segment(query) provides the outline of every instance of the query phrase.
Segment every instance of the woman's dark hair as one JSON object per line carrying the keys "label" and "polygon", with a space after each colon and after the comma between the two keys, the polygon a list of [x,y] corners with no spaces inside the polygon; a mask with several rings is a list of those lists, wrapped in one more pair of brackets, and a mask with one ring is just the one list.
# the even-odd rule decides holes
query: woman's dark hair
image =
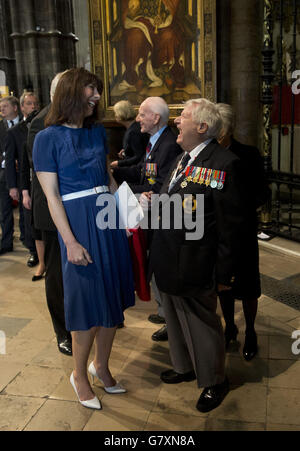
{"label": "woman's dark hair", "polygon": [[99,114],[97,106],[92,115],[85,118],[85,108],[86,99],[84,96],[84,88],[89,85],[96,87],[101,96],[103,89],[102,81],[94,74],[83,68],[73,68],[64,73],[59,80],[56,88],[50,110],[45,120],[45,126],[58,125],[66,123],[75,124],[79,124],[83,123],[83,127],[87,127],[99,121]]}

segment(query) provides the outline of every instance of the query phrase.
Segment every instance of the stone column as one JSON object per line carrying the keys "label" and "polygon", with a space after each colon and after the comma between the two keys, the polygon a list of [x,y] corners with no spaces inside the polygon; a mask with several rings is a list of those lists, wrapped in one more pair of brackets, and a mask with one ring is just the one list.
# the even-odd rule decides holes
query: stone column
{"label": "stone column", "polygon": [[49,103],[49,90],[52,78],[58,72],[76,66],[75,42],[78,40],[73,33],[73,21],[72,0],[61,0],[58,2],[51,0],[39,0],[39,3],[32,0],[9,0],[9,4],[11,15],[11,32],[10,36],[14,45],[14,52],[16,60],[16,70],[18,82],[18,95],[21,95],[24,88],[32,87],[39,95],[42,105]]}
{"label": "stone column", "polygon": [[16,64],[14,55],[14,51],[12,42],[9,37],[11,30],[11,22],[10,11],[9,6],[6,0],[0,0],[0,61],[0,70],[4,72],[5,76],[5,84],[8,88],[9,92],[13,91],[13,90],[16,85]]}
{"label": "stone column", "polygon": [[18,94],[21,95],[24,89],[34,89],[38,94],[40,90],[39,61],[38,48],[36,36],[34,10],[34,5],[32,0],[24,0],[20,2],[17,0],[10,0],[10,5],[12,21],[12,33],[10,37],[13,39],[16,61],[16,68],[18,84]]}
{"label": "stone column", "polygon": [[230,34],[231,12],[231,0],[222,0],[218,3],[217,14],[217,102],[227,103],[231,103],[230,94],[230,75],[231,77],[230,68]]}
{"label": "stone column", "polygon": [[90,51],[89,21],[89,10],[87,7],[86,2],[82,2],[81,0],[73,0],[74,22],[74,27],[76,36],[80,39],[76,45],[77,63],[78,67],[84,67],[89,70],[91,70]]}
{"label": "stone column", "polygon": [[236,126],[235,137],[245,144],[258,145],[259,130],[261,126],[261,107],[260,103],[261,89],[261,59],[262,37],[262,2],[258,0],[231,0],[230,55],[230,68],[231,76],[230,97],[231,103],[234,107],[236,112]]}

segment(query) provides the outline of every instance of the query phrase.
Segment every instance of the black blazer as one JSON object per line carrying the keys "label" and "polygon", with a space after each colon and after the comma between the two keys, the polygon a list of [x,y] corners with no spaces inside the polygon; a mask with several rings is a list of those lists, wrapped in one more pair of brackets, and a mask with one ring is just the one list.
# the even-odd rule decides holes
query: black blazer
{"label": "black blazer", "polygon": [[[266,203],[272,193],[268,185],[263,164],[263,160],[258,149],[255,147],[243,144],[233,139],[229,148],[241,161],[243,176],[245,187],[244,191],[245,201],[249,204],[248,212],[256,217],[256,209]],[[255,179],[255,184],[250,182]]]}
{"label": "black blazer", "polygon": [[[27,141],[27,136],[24,145],[24,149],[21,156],[19,171],[20,173],[20,190],[26,190],[31,191],[31,168],[29,162],[28,156]],[[38,113],[38,111],[34,111],[26,118],[25,123],[27,127],[27,130],[26,134],[28,137],[28,131],[31,122]]]}
{"label": "black blazer", "polygon": [[25,147],[20,164],[20,190],[26,190],[31,191],[31,170],[28,157],[27,145],[26,143]]}
{"label": "black blazer", "polygon": [[[119,183],[126,181],[129,183],[131,188],[134,193],[139,193],[152,191],[156,193],[159,193],[166,177],[177,156],[182,153],[182,150],[176,142],[176,137],[168,125],[155,144],[148,159],[144,158],[138,165],[126,168],[118,168],[114,170],[114,176]],[[149,177],[146,172],[146,163],[151,163],[156,165],[157,173],[155,177]]]}
{"label": "black blazer", "polygon": [[[4,119],[0,121],[0,169],[2,166],[2,162],[4,159],[6,163],[6,161],[5,150],[7,135],[9,128],[6,120]],[[19,121],[23,120],[22,119],[22,116],[19,116]],[[15,184],[14,188],[16,186]]]}
{"label": "black blazer", "polygon": [[5,151],[5,142],[7,134],[8,128],[8,126],[6,120],[1,120],[0,123],[0,168],[3,166],[1,166],[3,159],[5,159],[4,155]]}
{"label": "black blazer", "polygon": [[[171,213],[171,221],[169,229],[154,230],[150,256],[150,273],[154,272],[157,285],[160,290],[166,293],[181,296],[197,296],[201,288],[212,287],[215,282],[230,286],[235,270],[235,265],[244,218],[244,214],[241,196],[240,169],[240,160],[229,150],[223,149],[214,139],[200,153],[192,165],[217,170],[226,171],[225,181],[222,189],[213,188],[204,184],[199,184],[192,181],[182,184],[186,178],[184,173],[168,193],[171,195],[177,193],[181,198],[180,206],[182,214],[192,215],[195,221],[196,211],[192,209],[193,203],[183,203],[184,195],[188,195],[194,199],[196,194],[204,194],[204,234],[202,238],[195,240],[186,240],[186,233],[191,231],[186,229],[184,223],[181,229],[174,229],[175,215]],[[167,193],[173,171],[171,171],[164,184],[161,193]],[[160,224],[165,210],[165,204],[160,208]],[[174,170],[178,164],[179,159],[175,162]],[[178,210],[175,216],[178,220]]]}
{"label": "black blazer", "polygon": [[28,133],[28,127],[25,121],[23,120],[14,126],[7,130],[7,135],[5,145],[5,156],[6,178],[8,189],[19,187],[19,174],[16,167],[16,160],[18,163],[18,167],[20,168],[21,163],[25,149],[26,142]]}
{"label": "black blazer", "polygon": [[236,275],[233,287],[233,294],[236,299],[257,299],[261,294],[261,290],[259,268],[259,252],[257,234],[258,231],[257,208],[267,202],[271,193],[264,171],[263,160],[257,148],[243,144],[233,139],[229,149],[240,158],[241,164],[243,191],[243,201],[245,206],[247,206],[245,213],[246,217],[242,232],[243,242],[238,257]]}
{"label": "black blazer", "polygon": [[118,167],[126,167],[138,164],[144,157],[146,149],[147,144],[149,140],[149,135],[146,133],[142,133],[139,122],[134,121],[126,131],[123,140],[123,147],[125,154],[125,158],[118,161]]}
{"label": "black blazer", "polygon": [[[32,203],[33,223],[35,228],[40,230],[51,231],[55,231],[57,230],[54,224],[49,211],[47,200],[42,189],[35,172],[33,171],[32,184]],[[30,164],[33,169],[32,156],[33,146],[35,137],[37,133],[45,128],[44,121],[50,109],[50,103],[33,119],[30,125],[27,142],[28,158]]]}

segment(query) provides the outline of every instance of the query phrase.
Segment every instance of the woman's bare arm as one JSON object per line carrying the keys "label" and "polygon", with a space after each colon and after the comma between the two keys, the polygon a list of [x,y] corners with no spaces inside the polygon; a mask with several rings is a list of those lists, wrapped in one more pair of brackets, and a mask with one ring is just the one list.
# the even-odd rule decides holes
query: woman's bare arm
{"label": "woman's bare arm", "polygon": [[52,172],[37,172],[37,176],[47,199],[49,210],[54,223],[56,226],[62,238],[67,250],[68,261],[74,264],[86,266],[90,263],[92,263],[91,257],[85,248],[78,242],[73,234],[60,196],[58,184],[57,174]]}

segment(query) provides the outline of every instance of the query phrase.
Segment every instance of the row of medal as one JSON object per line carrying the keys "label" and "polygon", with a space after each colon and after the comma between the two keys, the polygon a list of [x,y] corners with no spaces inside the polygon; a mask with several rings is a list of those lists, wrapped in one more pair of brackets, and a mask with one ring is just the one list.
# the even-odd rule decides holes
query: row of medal
{"label": "row of medal", "polygon": [[185,188],[188,184],[190,182],[201,184],[206,184],[204,185],[209,186],[212,188],[216,188],[219,190],[223,189],[225,180],[226,172],[224,171],[201,167],[192,166],[188,166],[185,171],[185,178],[181,185],[182,188]]}
{"label": "row of medal", "polygon": [[157,175],[157,163],[146,163],[145,172],[146,177],[150,177],[152,176],[156,177]]}
{"label": "row of medal", "polygon": [[145,175],[148,179],[148,181],[150,185],[154,185],[156,183],[157,171],[157,163],[146,163],[145,171]]}

